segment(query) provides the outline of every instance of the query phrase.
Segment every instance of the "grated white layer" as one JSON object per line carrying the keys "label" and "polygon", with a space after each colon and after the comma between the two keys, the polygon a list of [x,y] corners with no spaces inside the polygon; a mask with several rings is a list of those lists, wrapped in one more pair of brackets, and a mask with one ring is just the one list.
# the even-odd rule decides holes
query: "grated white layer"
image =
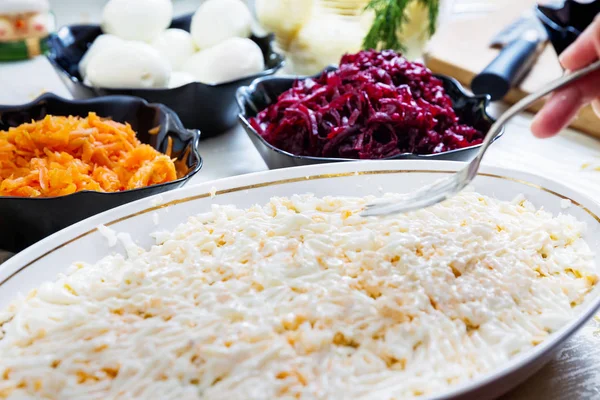
{"label": "grated white layer", "polygon": [[112,254],[94,265],[76,264],[54,282],[49,282],[16,301],[0,314],[0,398],[109,399],[402,399],[438,393],[505,363],[512,357],[537,345],[577,314],[577,307],[597,281],[592,253],[582,237],[586,226],[569,215],[552,216],[521,199],[504,203],[470,191],[426,210],[382,219],[359,217],[358,212],[370,199],[299,196],[272,199],[267,205],[243,210],[230,206],[213,206],[211,212],[191,218],[172,232],[156,232],[157,245],[145,251],[123,234],[115,235],[126,245],[127,257]]}

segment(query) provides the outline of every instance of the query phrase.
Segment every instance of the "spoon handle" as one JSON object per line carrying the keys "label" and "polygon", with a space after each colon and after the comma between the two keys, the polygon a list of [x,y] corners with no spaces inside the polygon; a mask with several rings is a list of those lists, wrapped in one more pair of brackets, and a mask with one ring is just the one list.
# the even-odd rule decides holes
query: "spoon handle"
{"label": "spoon handle", "polygon": [[485,153],[489,146],[501,130],[505,123],[517,114],[525,110],[534,103],[545,96],[593,72],[600,70],[600,60],[599,60],[583,68],[565,75],[560,78],[549,83],[541,89],[527,96],[516,103],[500,116],[494,124],[490,128],[483,142],[479,152],[476,158],[480,161]]}

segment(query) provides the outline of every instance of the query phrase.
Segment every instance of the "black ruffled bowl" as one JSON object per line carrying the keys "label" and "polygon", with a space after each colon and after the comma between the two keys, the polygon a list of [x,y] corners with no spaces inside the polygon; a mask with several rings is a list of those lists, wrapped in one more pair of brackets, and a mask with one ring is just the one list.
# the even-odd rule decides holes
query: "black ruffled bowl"
{"label": "black ruffled bowl", "polygon": [[[249,86],[238,89],[236,97],[240,111],[239,118],[246,132],[269,168],[273,169],[322,163],[348,161],[361,161],[353,159],[305,156],[295,155],[275,147],[269,143],[250,125],[249,120],[278,99],[279,95],[291,88],[294,82],[299,79],[307,79],[296,77],[264,77],[256,80]],[[486,108],[490,102],[490,95],[470,95],[455,79],[442,75],[434,75],[442,81],[446,92],[452,100],[454,109],[462,123],[470,125],[483,132],[487,132],[495,120],[487,114]],[[407,153],[397,155],[387,159],[410,159],[467,161],[473,158],[481,145],[476,145],[471,147],[434,154],[422,155]],[[335,67],[328,67],[325,71],[335,70]],[[313,78],[320,76],[322,74],[316,74]],[[502,131],[496,140],[504,133]]]}
{"label": "black ruffled bowl", "polygon": [[[185,129],[177,116],[164,105],[150,104],[139,98],[124,96],[113,96],[81,101],[68,101],[52,94],[45,94],[28,104],[16,106],[0,106],[0,131],[51,115],[66,116],[70,115],[86,117],[89,112],[95,112],[102,117],[109,117],[118,122],[128,122],[136,132],[139,140],[150,145],[161,152],[166,152],[169,136],[172,140],[172,156],[177,159],[176,164],[179,174],[183,176],[175,181],[137,189],[111,193],[84,191],[64,196],[47,198],[0,197],[0,249],[12,252],[17,252],[54,233],[81,220],[107,210],[142,198],[171,190],[182,186],[202,168],[202,160],[197,149],[200,136],[199,131]],[[160,125],[158,134],[150,134],[149,131]]]}
{"label": "black ruffled bowl", "polygon": [[[266,69],[261,73],[234,81],[216,85],[210,85],[199,83],[192,83],[172,89],[111,89],[95,88],[84,84],[79,73],[78,65],[88,48],[103,31],[96,25],[75,25],[62,28],[48,39],[49,46],[48,59],[75,99],[80,99],[108,95],[127,95],[140,97],[150,102],[164,104],[177,113],[186,128],[202,130],[203,137],[209,137],[229,129],[236,125],[237,111],[235,100],[235,92],[241,86],[247,85],[257,78],[273,74],[283,66],[284,62],[283,56],[275,52],[272,47],[273,37],[250,37],[263,51]],[[192,15],[188,15],[173,20],[171,27],[189,31]]]}

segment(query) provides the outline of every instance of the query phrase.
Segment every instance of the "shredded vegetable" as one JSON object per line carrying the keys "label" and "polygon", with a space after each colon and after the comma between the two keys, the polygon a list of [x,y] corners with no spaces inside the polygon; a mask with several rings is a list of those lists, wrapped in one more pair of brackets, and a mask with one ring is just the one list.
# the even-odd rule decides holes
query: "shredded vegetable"
{"label": "shredded vegetable", "polygon": [[323,73],[316,79],[297,80],[292,88],[281,94],[276,101],[249,121],[265,140],[278,148],[297,155],[324,157],[362,159],[376,159],[387,158],[401,153],[430,154],[472,146],[482,142],[483,134],[473,127],[462,124],[453,108],[452,100],[445,92],[442,82],[421,64],[408,61],[398,53],[388,50],[380,52],[371,50],[343,56],[338,70]]}
{"label": "shredded vegetable", "polygon": [[23,124],[5,131],[0,131],[0,196],[36,197],[51,197],[65,195],[84,190],[104,192],[115,192],[163,183],[177,179],[176,167],[168,154],[162,154],[149,145],[141,143],[130,125],[100,118],[94,113],[90,113],[86,118],[71,116],[47,116],[41,120]]}

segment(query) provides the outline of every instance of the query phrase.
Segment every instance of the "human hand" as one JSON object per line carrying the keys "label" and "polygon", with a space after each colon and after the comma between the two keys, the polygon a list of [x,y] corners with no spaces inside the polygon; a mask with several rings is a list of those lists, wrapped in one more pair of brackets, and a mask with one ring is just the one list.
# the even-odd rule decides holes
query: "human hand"
{"label": "human hand", "polygon": [[[536,115],[531,126],[531,130],[536,137],[543,138],[554,136],[569,124],[576,116],[582,107],[591,103],[596,114],[600,117],[600,71],[582,78],[571,85],[552,94],[544,106]],[[593,22],[580,36],[576,41],[561,54],[560,61],[563,67],[569,71],[579,70],[600,58],[600,14]]]}

